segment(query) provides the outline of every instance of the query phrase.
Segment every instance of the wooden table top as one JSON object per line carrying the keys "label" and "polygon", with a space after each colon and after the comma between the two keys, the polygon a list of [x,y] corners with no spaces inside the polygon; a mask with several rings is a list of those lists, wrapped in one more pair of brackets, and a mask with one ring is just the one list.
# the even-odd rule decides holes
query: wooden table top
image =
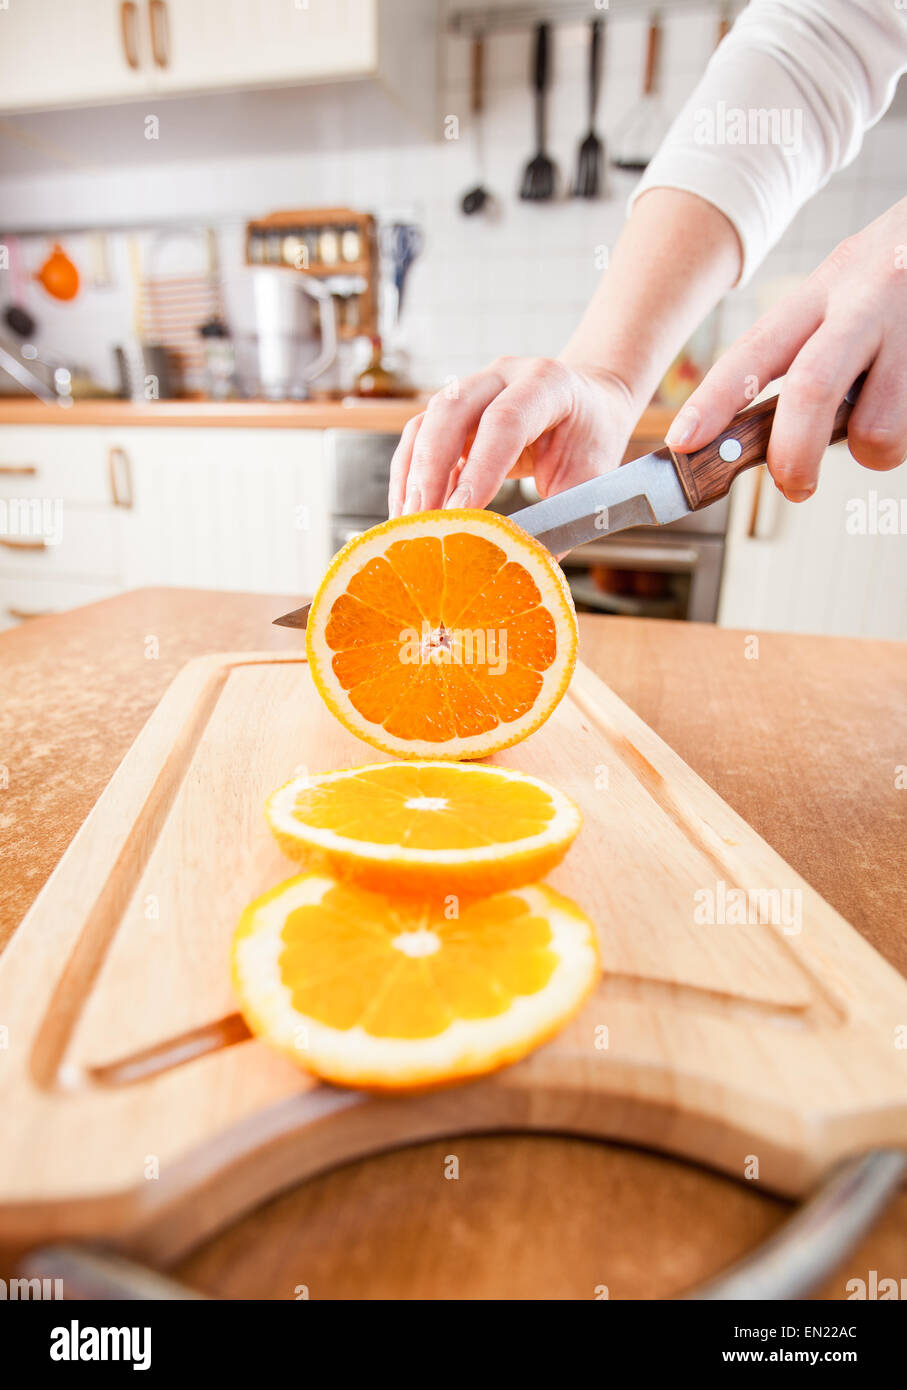
{"label": "wooden table top", "polygon": [[[665,1298],[701,1281],[757,1244],[788,1214],[788,1205],[755,1189],[659,1155],[561,1137],[463,1137],[363,1160],[302,1185],[265,1205],[183,1261],[176,1274],[206,1292],[228,1297],[293,1299],[304,1284],[313,1298],[591,1298],[606,1284],[612,1298]],[[581,618],[582,658],[896,967],[907,974],[907,787],[907,644],[762,633],[755,659],[745,634],[701,625],[594,616]],[[300,598],[149,588],[1,633],[0,782],[0,950],[6,943],[169,683],[184,662],[207,651],[298,649],[301,635],[271,625],[272,617],[298,604]],[[873,1231],[821,1292],[825,1298],[844,1298],[851,1277],[902,1277],[907,1261],[907,1194],[904,1190]],[[444,1180],[445,1156],[459,1156],[459,1181]]]}

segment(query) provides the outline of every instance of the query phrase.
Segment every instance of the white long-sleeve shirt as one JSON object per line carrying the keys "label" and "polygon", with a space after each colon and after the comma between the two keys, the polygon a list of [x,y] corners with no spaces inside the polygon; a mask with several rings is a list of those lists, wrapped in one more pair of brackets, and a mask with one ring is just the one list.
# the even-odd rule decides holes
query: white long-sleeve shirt
{"label": "white long-sleeve shirt", "polygon": [[839,169],[851,162],[859,151],[865,130],[878,120],[892,100],[899,75],[907,69],[907,0],[752,0],[710,60],[705,73],[630,198],[630,205],[651,187],[672,187],[697,194],[721,210],[736,229],[744,252],[739,282],[744,284],[802,206]]}

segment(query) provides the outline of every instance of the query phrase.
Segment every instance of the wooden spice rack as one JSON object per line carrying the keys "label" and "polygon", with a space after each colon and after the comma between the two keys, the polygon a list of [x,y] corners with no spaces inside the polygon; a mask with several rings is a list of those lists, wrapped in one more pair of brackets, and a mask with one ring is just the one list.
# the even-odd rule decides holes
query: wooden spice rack
{"label": "wooden spice rack", "polygon": [[336,277],[361,277],[366,283],[361,293],[336,297],[339,339],[347,340],[361,336],[375,336],[378,331],[378,280],[379,268],[375,219],[372,215],[343,207],[279,211],[248,223],[246,231],[246,263],[251,266],[278,266],[292,268],[321,279]]}

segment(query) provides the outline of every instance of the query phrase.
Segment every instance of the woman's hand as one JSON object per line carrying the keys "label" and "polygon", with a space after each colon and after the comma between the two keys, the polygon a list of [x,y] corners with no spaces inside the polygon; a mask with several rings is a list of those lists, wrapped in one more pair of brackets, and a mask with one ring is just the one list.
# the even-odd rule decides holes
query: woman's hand
{"label": "woman's hand", "polygon": [[835,411],[855,379],[867,368],[869,373],[848,423],[848,445],[855,459],[867,468],[884,471],[898,466],[907,457],[907,202],[905,198],[860,232],[841,243],[803,285],[762,318],[719,359],[673,421],[665,440],[673,448],[687,453],[709,444],[730,422],[731,418],[774,378],[784,375],[766,460],[777,487],[793,502],[805,501],[815,491],[822,457],[831,434]]}
{"label": "woman's hand", "polygon": [[425,412],[407,424],[394,456],[389,489],[390,516],[453,505],[481,507],[490,501],[506,476],[533,474],[539,493],[545,497],[619,466],[633,428],[666,367],[700,321],[740,274],[741,248],[735,231],[724,215],[704,199],[678,190],[655,188],[644,194],[634,207],[583,319],[558,359],[506,357],[433,396]]}
{"label": "woman's hand", "polygon": [[393,457],[389,490],[390,517],[444,506],[483,507],[491,500],[506,477],[533,475],[540,495],[547,496],[618,467],[640,410],[626,385],[617,376],[599,369],[579,370],[554,359],[502,357],[483,370],[432,396],[425,411],[407,424]]}

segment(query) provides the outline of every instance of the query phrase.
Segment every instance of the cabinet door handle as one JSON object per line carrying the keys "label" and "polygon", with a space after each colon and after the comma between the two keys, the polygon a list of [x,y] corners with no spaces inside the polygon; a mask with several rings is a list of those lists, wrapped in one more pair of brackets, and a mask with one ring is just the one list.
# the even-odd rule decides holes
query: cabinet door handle
{"label": "cabinet door handle", "polygon": [[162,69],[169,66],[169,18],[165,0],[149,0],[149,17],[153,57],[157,66]]}
{"label": "cabinet door handle", "polygon": [[758,525],[763,479],[766,469],[766,465],[759,465],[754,478],[749,519],[746,532],[747,539],[758,539]]}
{"label": "cabinet door handle", "polygon": [[37,466],[30,464],[0,464],[0,476],[36,476],[38,472]]}
{"label": "cabinet door handle", "polygon": [[10,550],[41,551],[48,549],[46,540],[39,538],[31,538],[0,536],[0,545]]}
{"label": "cabinet door handle", "polygon": [[585,563],[599,563],[621,569],[642,569],[660,572],[693,572],[699,560],[701,552],[694,546],[653,545],[629,541],[620,541],[614,537],[602,542],[592,542],[576,550],[572,558]]}
{"label": "cabinet door handle", "polygon": [[115,507],[132,508],[134,501],[130,460],[126,450],[119,446],[112,446],[108,452],[108,471],[112,500]]}
{"label": "cabinet door handle", "polygon": [[124,0],[120,7],[121,15],[121,32],[123,48],[126,60],[129,67],[134,70],[139,69],[139,60],[137,38],[138,7],[134,0]]}
{"label": "cabinet door handle", "polygon": [[51,609],[41,610],[31,610],[10,606],[6,608],[7,616],[17,621],[27,621],[52,614],[55,611]]}

